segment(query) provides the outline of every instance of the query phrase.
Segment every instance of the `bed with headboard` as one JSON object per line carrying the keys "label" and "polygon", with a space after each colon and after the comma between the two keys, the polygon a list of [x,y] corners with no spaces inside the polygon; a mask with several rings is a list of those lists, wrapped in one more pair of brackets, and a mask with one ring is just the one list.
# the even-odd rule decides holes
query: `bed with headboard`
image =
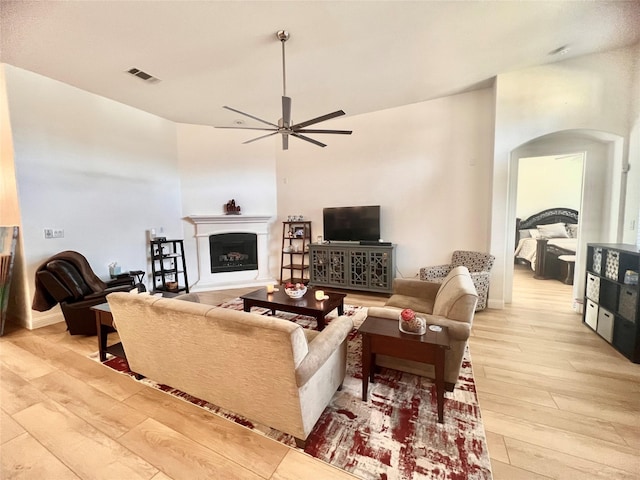
{"label": "bed with headboard", "polygon": [[[541,279],[555,278],[569,284],[566,258],[574,257],[577,249],[578,211],[568,208],[550,208],[537,213],[524,220],[516,219],[516,226],[515,261],[529,264],[534,272],[534,278]],[[562,255],[563,259],[559,259]]]}

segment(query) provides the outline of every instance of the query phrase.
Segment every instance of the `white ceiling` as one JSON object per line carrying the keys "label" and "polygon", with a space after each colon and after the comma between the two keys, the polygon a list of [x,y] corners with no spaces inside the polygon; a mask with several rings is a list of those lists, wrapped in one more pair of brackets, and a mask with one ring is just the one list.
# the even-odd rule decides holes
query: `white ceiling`
{"label": "white ceiling", "polygon": [[[231,125],[242,116],[221,108],[224,104],[274,122],[280,117],[282,86],[281,46],[274,33],[283,28],[292,34],[286,45],[287,92],[293,99],[293,121],[298,122],[339,109],[353,115],[423,101],[487,84],[497,74],[633,44],[640,41],[640,1],[344,1],[1,1],[1,60],[178,122],[211,125]],[[124,72],[134,66],[162,79],[158,84],[148,84]],[[551,56],[549,52],[565,44],[571,48],[567,54]]]}

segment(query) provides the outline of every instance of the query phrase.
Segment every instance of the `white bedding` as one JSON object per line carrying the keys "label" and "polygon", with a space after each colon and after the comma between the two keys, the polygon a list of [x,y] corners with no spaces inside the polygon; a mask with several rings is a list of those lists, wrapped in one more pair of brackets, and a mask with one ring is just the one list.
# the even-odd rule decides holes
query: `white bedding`
{"label": "white bedding", "polygon": [[[536,260],[537,242],[535,238],[521,238],[520,240],[514,254],[516,258],[524,259],[530,262],[531,269],[535,271]],[[550,238],[547,245],[554,245],[560,248],[571,251],[575,254],[577,247],[577,238]]]}

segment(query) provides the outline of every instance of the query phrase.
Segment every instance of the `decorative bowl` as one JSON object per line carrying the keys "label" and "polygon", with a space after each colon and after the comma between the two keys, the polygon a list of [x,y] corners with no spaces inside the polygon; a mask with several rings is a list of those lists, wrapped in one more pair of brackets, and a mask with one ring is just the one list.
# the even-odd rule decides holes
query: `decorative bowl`
{"label": "decorative bowl", "polygon": [[307,288],[308,287],[304,286],[300,289],[292,288],[285,288],[285,293],[291,298],[297,299],[302,297],[303,296],[304,296],[307,291]]}
{"label": "decorative bowl", "polygon": [[400,314],[399,319],[399,328],[402,332],[415,335],[423,335],[426,331],[426,321],[424,318],[416,316],[413,319],[404,320]]}

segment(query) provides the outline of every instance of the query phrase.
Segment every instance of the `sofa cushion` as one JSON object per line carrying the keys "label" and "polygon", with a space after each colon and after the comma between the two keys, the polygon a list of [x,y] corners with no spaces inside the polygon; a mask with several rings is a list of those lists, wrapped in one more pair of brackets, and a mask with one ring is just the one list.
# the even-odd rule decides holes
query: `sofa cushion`
{"label": "sofa cushion", "polygon": [[433,309],[433,314],[464,322],[471,323],[477,302],[478,297],[469,272],[467,268],[463,266],[458,266],[451,270],[443,282],[435,298]]}

